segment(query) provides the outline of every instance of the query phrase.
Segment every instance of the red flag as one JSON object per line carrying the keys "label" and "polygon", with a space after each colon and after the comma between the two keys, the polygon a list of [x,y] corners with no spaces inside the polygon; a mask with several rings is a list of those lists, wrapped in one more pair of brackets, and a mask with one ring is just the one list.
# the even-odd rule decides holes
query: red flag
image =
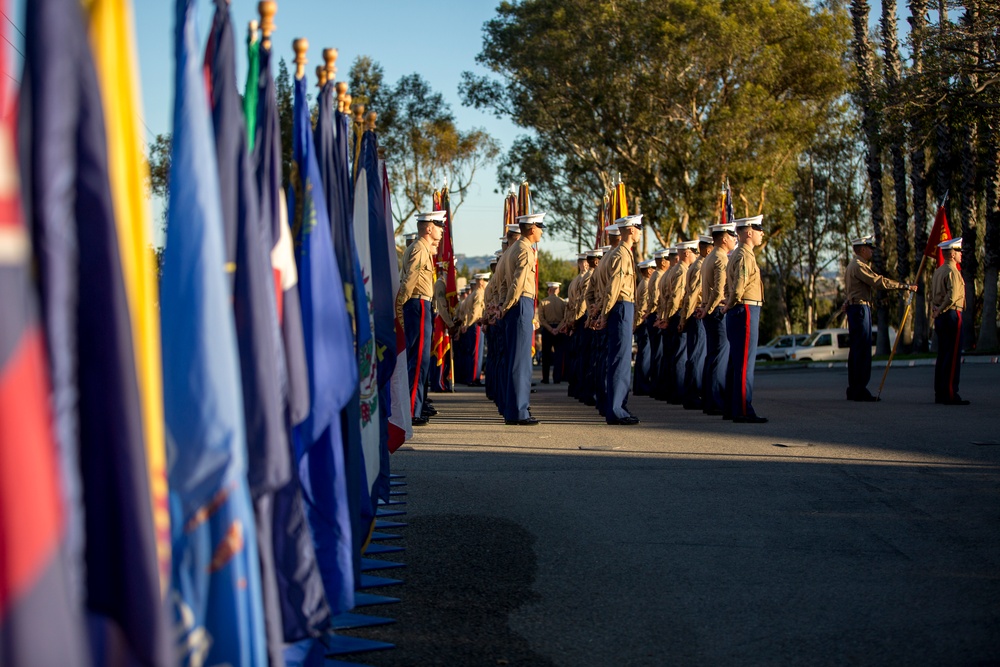
{"label": "red flag", "polygon": [[937,258],[938,267],[944,265],[943,251],[937,247],[939,243],[946,241],[952,238],[951,230],[948,223],[946,211],[943,205],[938,209],[933,226],[928,238],[928,241],[923,254],[928,257]]}

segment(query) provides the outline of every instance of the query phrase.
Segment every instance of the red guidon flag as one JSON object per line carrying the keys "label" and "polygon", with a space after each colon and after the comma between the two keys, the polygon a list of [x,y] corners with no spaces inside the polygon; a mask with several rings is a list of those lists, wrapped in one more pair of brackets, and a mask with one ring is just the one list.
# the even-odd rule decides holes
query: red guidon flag
{"label": "red guidon flag", "polygon": [[925,256],[937,259],[938,266],[943,265],[944,261],[942,250],[936,246],[940,243],[952,238],[945,208],[942,204],[938,209],[932,229],[929,235],[927,244],[924,250]]}

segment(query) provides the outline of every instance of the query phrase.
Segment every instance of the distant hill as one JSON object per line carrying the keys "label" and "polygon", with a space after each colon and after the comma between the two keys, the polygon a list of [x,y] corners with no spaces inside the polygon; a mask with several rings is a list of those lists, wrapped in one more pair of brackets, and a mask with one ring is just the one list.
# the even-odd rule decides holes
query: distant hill
{"label": "distant hill", "polygon": [[490,263],[493,259],[493,255],[479,256],[474,256],[470,257],[463,254],[456,254],[456,268],[460,270],[465,265],[471,273],[484,272],[488,271]]}

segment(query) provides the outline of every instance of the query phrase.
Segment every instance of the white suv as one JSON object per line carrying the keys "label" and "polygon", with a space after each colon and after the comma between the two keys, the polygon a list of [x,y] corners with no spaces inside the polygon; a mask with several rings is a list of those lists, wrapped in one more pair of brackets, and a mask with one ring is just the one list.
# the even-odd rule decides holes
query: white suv
{"label": "white suv", "polygon": [[[806,339],[798,349],[791,353],[788,359],[799,361],[818,361],[847,360],[850,352],[849,330],[845,328],[821,329],[814,332]],[[871,334],[872,351],[874,355],[877,333],[877,326],[873,326]],[[890,327],[889,331],[890,343],[896,334],[896,330]]]}

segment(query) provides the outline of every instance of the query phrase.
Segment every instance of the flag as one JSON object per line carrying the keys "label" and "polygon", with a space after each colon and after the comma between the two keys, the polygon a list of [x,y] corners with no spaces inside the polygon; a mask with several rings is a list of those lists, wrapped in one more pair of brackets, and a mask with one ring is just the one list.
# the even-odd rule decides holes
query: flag
{"label": "flag", "polygon": [[260,78],[260,44],[258,38],[257,21],[252,21],[247,37],[247,58],[248,66],[243,99],[243,113],[246,125],[247,147],[248,152],[252,154],[254,150],[257,124],[258,92],[258,86]]}
{"label": "flag", "polygon": [[944,262],[943,252],[938,246],[939,243],[949,240],[952,236],[948,221],[945,207],[943,203],[939,207],[923,254],[928,257],[937,259],[938,266],[943,266]]}
{"label": "flag", "polygon": [[293,426],[302,422],[309,410],[310,395],[303,339],[301,308],[297,286],[298,276],[288,218],[288,210],[282,186],[282,153],[280,123],[278,115],[275,86],[270,64],[272,52],[261,47],[259,51],[260,75],[258,90],[257,129],[254,152],[261,217],[264,225],[271,228],[271,259],[284,352],[286,373],[283,380],[288,420]]}
{"label": "flag", "polygon": [[[368,492],[374,503],[372,491],[378,479],[381,466],[380,459],[381,440],[379,407],[378,367],[374,336],[369,344],[358,349],[361,360],[359,371],[361,414],[362,421],[361,436]],[[361,320],[367,318],[369,327],[375,333],[374,293],[372,255],[372,242],[369,219],[369,171],[364,166],[363,152],[359,146],[356,168],[353,221],[363,288],[368,302],[368,312],[357,314]],[[363,135],[358,137],[361,144],[365,144]]]}
{"label": "flag", "polygon": [[[357,315],[369,312],[369,301],[365,290],[355,239],[352,178],[348,158],[348,116],[336,110],[334,102],[335,82],[329,81],[321,92],[315,136],[316,145],[330,219],[334,250],[344,289],[344,297],[354,332],[354,351],[359,374],[367,362],[365,357],[374,346],[371,319]],[[375,514],[370,495],[362,438],[362,417],[360,385],[355,383],[352,394],[342,413],[342,425],[349,511],[352,525],[354,581],[360,581],[362,548],[372,530]]]}
{"label": "flag", "polygon": [[304,76],[294,82],[293,155],[296,167],[290,179],[289,202],[296,244],[304,339],[312,401],[307,418],[295,428],[295,451],[317,557],[328,603],[334,615],[350,610],[354,605],[351,525],[348,510],[343,444],[341,435],[340,412],[347,403],[357,379],[351,329],[331,238],[329,222],[312,135],[305,81]]}
{"label": "flag", "polygon": [[[0,415],[0,619],[0,664],[88,665],[77,594],[73,590],[79,576],[70,569],[79,566],[65,560],[66,514],[49,399],[44,337],[36,321],[29,270],[31,246],[23,224],[18,191],[19,183],[14,153],[13,113],[4,95],[0,94],[0,289]],[[7,71],[5,52],[0,54],[0,69]],[[6,10],[6,2],[0,2],[0,9]]]}
{"label": "flag", "polygon": [[[281,394],[285,404],[286,425],[291,426],[303,422],[309,410],[309,381],[305,354],[298,286],[298,275],[282,185],[282,147],[274,81],[270,65],[272,51],[261,44],[258,50],[260,63],[256,132],[254,152],[262,225],[270,230],[271,261],[275,282],[278,315],[281,326],[281,354],[285,361],[281,382]],[[307,519],[297,459],[292,466],[293,479],[278,492],[275,498],[273,538],[285,641],[290,643],[321,635],[331,626],[331,616]]]}
{"label": "flag", "polygon": [[203,71],[198,59],[194,0],[177,0],[175,34],[175,97],[168,211],[161,291],[165,417],[171,448],[169,472],[172,520],[174,604],[182,663],[228,664],[235,666],[267,665],[256,534],[247,483],[246,445],[240,373],[229,290],[224,269],[223,227],[214,143]]}
{"label": "flag", "polygon": [[728,179],[725,179],[724,186],[721,194],[722,204],[720,214],[720,224],[728,224],[735,221],[734,207],[731,189]]}
{"label": "flag", "polygon": [[[412,418],[409,407],[410,395],[408,384],[405,334],[402,322],[393,313],[396,356],[396,364],[391,377],[387,438],[387,450],[393,454],[406,440],[412,437]],[[379,158],[381,178],[386,243],[392,253],[392,259],[389,263],[389,276],[392,293],[397,294],[399,286],[399,278],[398,263],[395,259],[395,237],[391,203],[391,191],[385,161]]]}
{"label": "flag", "polygon": [[168,498],[159,312],[157,308],[157,273],[150,248],[149,231],[152,226],[146,191],[148,168],[145,160],[140,125],[142,115],[131,3],[126,0],[92,0],[85,6],[89,13],[90,43],[95,62],[106,131],[109,181],[127,304],[131,317],[132,335],[154,523],[161,592],[166,593],[171,575],[171,531]]}
{"label": "flag", "polygon": [[250,165],[240,97],[237,92],[235,69],[235,42],[228,4],[225,0],[216,0],[216,10],[205,58],[210,77],[212,114],[224,229],[235,237],[226,241],[233,253],[232,260],[233,300],[240,368],[247,448],[248,483],[253,504],[270,667],[279,667],[284,664],[282,649],[284,638],[272,535],[274,494],[291,481],[290,449],[284,422],[284,407],[281,395],[279,362],[283,363],[270,258],[270,228],[262,225],[255,179]]}
{"label": "flag", "polygon": [[[94,664],[108,664],[113,656],[150,665],[172,665],[172,634],[161,583],[136,351],[142,348],[134,324],[143,313],[130,310],[126,280],[119,228],[131,225],[116,218],[109,175],[108,141],[98,82],[79,3],[69,0],[39,0],[26,5],[25,41],[26,57],[22,88],[20,126],[25,190],[36,249],[36,261],[48,353],[54,361],[51,375],[63,479],[73,483],[67,498],[70,525],[77,533],[68,554],[79,573],[72,600],[91,614],[89,625]],[[148,262],[149,252],[147,248],[133,261]],[[132,234],[144,235],[145,229],[131,229]],[[159,511],[166,513],[166,498]]]}
{"label": "flag", "polygon": [[386,234],[386,211],[382,176],[378,154],[378,139],[374,130],[366,130],[362,140],[362,169],[365,174],[367,188],[368,212],[367,218],[372,276],[382,276],[381,280],[374,280],[372,286],[372,306],[379,403],[379,471],[371,486],[371,496],[389,502],[389,414],[391,407],[391,383],[397,361],[397,345],[395,327],[395,292],[390,281],[384,279],[397,264],[394,241],[390,241]]}

